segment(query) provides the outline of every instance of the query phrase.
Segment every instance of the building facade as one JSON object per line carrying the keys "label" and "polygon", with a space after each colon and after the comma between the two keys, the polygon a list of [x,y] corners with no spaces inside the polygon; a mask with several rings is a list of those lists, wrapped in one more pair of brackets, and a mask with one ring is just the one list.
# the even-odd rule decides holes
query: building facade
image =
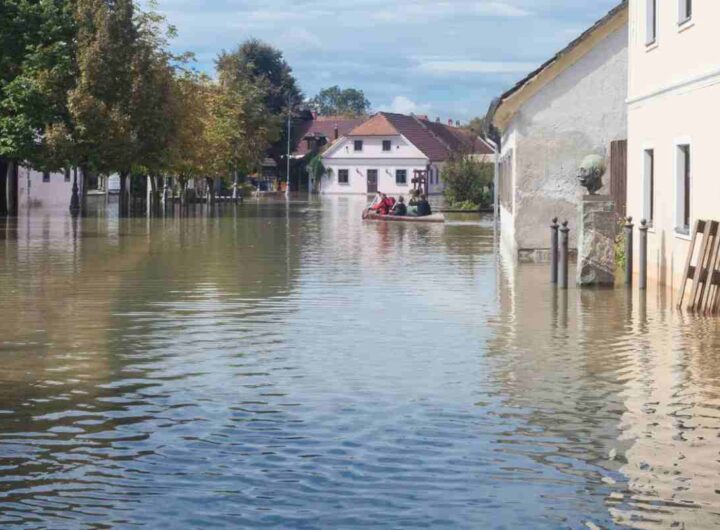
{"label": "building facade", "polygon": [[[550,244],[548,227],[553,217],[569,220],[571,229],[570,247],[576,248],[578,208],[583,192],[577,179],[579,165],[588,154],[597,154],[608,160],[611,142],[626,139],[627,131],[628,16],[627,5],[624,1],[573,42],[495,101],[489,113],[502,136],[499,170],[499,191],[502,241],[504,249],[523,259],[544,259]],[[606,180],[606,188],[599,193],[609,193]]]}
{"label": "building facade", "polygon": [[431,195],[443,193],[444,189],[441,173],[444,166],[454,153],[473,154],[477,156],[492,157],[492,148],[483,140],[457,127],[430,121],[424,117],[381,112],[373,116],[341,138],[323,154],[323,163],[327,171],[320,182],[320,192],[324,194],[371,194],[379,191],[392,195],[407,195],[413,188],[413,178],[420,177],[425,179],[424,191]]}
{"label": "building facade", "polygon": [[[65,209],[69,208],[71,200],[74,175],[71,169],[58,172],[51,172],[39,171],[26,166],[21,166],[18,171],[18,204],[21,209],[34,208],[48,208],[52,209],[59,208]],[[78,186],[82,187],[82,180],[78,174]]]}
{"label": "building facade", "polygon": [[662,284],[677,288],[681,279],[694,223],[698,219],[720,220],[716,191],[717,167],[710,156],[715,151],[716,127],[720,119],[720,57],[717,52],[720,47],[720,35],[711,23],[720,20],[720,3],[712,0],[630,0],[628,127],[628,213],[637,219],[644,218],[649,221],[648,242],[648,276]]}

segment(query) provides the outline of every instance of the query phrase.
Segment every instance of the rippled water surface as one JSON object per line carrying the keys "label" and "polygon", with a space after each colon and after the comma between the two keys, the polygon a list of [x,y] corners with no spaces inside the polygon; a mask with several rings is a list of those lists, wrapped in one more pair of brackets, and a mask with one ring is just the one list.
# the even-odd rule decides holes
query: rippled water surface
{"label": "rippled water surface", "polygon": [[160,219],[118,219],[110,212],[75,221],[61,213],[39,213],[0,225],[0,523],[1,528],[624,528],[710,528],[720,525],[720,331],[717,320],[683,317],[663,293],[649,292],[646,301],[623,290],[558,294],[549,287],[547,266],[511,266],[497,254],[489,220],[442,225],[362,224],[360,200],[336,198],[292,203],[258,203]]}

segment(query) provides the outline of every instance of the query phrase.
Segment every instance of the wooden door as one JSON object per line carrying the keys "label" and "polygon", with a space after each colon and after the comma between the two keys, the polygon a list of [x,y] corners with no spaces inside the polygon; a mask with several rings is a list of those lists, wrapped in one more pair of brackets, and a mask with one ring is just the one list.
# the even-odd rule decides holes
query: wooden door
{"label": "wooden door", "polygon": [[611,142],[610,155],[610,194],[615,201],[617,214],[623,218],[627,216],[627,140],[620,140]]}
{"label": "wooden door", "polygon": [[368,169],[367,172],[367,194],[375,194],[378,190],[378,171],[374,169]]}

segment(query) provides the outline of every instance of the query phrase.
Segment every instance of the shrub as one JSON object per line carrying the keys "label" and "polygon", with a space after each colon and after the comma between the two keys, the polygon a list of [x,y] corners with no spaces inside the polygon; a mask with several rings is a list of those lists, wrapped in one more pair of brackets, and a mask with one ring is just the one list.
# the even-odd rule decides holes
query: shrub
{"label": "shrub", "polygon": [[442,178],[445,185],[445,197],[452,206],[461,203],[471,203],[476,207],[487,206],[492,200],[492,185],[494,174],[494,167],[493,163],[481,162],[471,157],[464,156],[451,159],[443,169]]}

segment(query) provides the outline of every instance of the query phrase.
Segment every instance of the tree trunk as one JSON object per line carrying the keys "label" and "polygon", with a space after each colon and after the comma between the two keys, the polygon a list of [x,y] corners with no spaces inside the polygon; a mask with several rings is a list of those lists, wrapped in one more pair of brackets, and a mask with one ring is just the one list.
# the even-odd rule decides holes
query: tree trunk
{"label": "tree trunk", "polygon": [[6,184],[5,188],[6,192],[7,215],[12,216],[17,216],[19,212],[18,201],[18,176],[19,172],[18,163],[15,161],[9,161],[6,174]]}
{"label": "tree trunk", "polygon": [[128,202],[127,177],[127,172],[120,172],[119,177],[120,184],[118,204],[118,210],[119,216],[123,217],[127,215],[129,203]]}
{"label": "tree trunk", "polygon": [[8,160],[0,157],[0,215],[7,215],[7,204],[6,187],[7,175],[9,164]]}
{"label": "tree trunk", "polygon": [[215,203],[215,179],[213,178],[208,178],[207,180],[208,194],[208,200],[209,204],[214,205]]}

